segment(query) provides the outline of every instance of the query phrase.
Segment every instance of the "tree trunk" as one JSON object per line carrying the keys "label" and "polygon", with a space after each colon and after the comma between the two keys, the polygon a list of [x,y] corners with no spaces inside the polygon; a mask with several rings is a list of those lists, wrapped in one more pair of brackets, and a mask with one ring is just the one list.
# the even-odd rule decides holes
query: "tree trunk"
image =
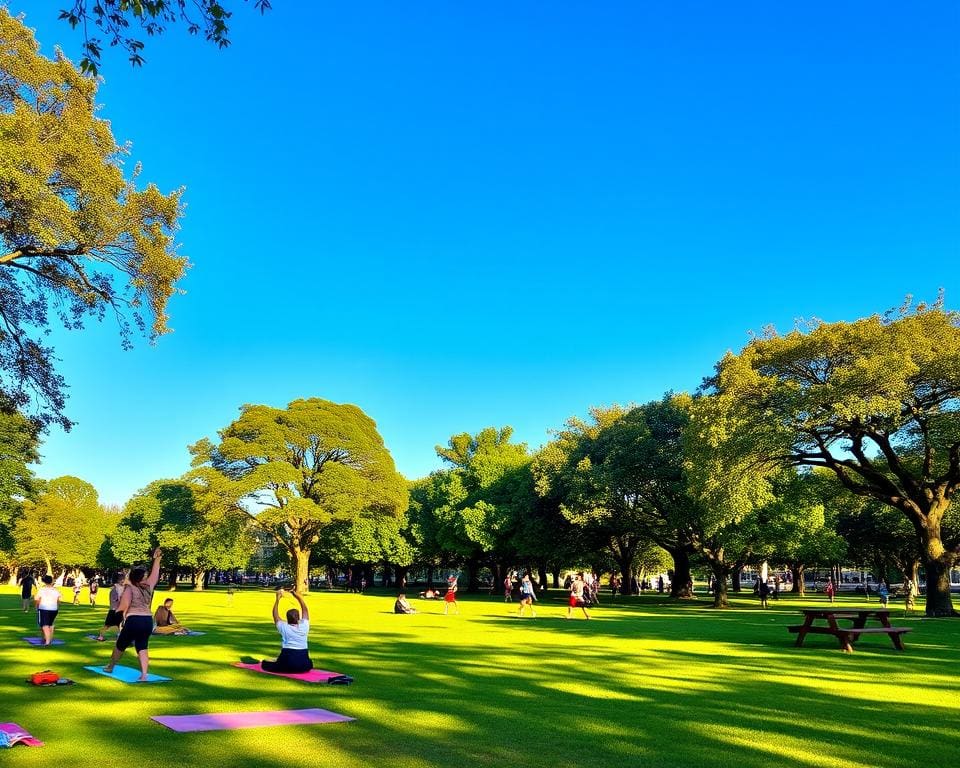
{"label": "tree trunk", "polygon": [[561,569],[558,567],[554,567],[551,573],[552,577],[552,584],[553,588],[560,588],[560,581]]}
{"label": "tree trunk", "polygon": [[633,574],[632,566],[633,558],[629,560],[618,560],[617,564],[620,570],[621,586],[626,585],[626,591],[621,590],[622,594],[629,594],[631,581]]}
{"label": "tree trunk", "polygon": [[404,591],[406,588],[406,583],[409,566],[394,566],[394,577],[395,585],[398,591]]}
{"label": "tree trunk", "polygon": [[51,561],[48,555],[44,555],[44,559],[46,567],[46,574],[52,576],[53,576],[53,570]]}
{"label": "tree trunk", "polygon": [[204,569],[194,569],[192,575],[194,591],[203,591],[205,588],[207,571]]}
{"label": "tree trunk", "polygon": [[433,566],[428,566],[426,574],[426,588],[432,588],[433,584],[434,574],[434,570],[435,570]]}
{"label": "tree trunk", "polygon": [[291,547],[289,551],[291,558],[291,564],[294,576],[293,590],[303,593],[309,592],[309,562],[311,551],[310,549],[302,549],[298,547]]}
{"label": "tree trunk", "polygon": [[714,608],[729,608],[728,600],[727,577],[731,569],[729,565],[718,559],[711,559],[710,564],[714,579]]}
{"label": "tree trunk", "polygon": [[790,568],[790,573],[793,574],[793,589],[790,591],[802,597],[807,593],[803,585],[803,581],[805,574],[806,566],[802,563],[794,563]]}
{"label": "tree trunk", "polygon": [[684,547],[671,548],[667,550],[673,559],[674,563],[674,575],[671,581],[670,597],[674,598],[686,598],[693,597],[688,585],[691,580],[690,560],[688,548]]}
{"label": "tree trunk", "polygon": [[479,563],[477,558],[471,558],[466,561],[465,565],[467,569],[467,592],[474,593],[479,592]]}
{"label": "tree trunk", "polygon": [[548,581],[548,571],[546,563],[538,564],[539,583],[538,585],[541,589],[545,589]]}
{"label": "tree trunk", "polygon": [[384,563],[383,570],[382,585],[385,589],[391,585],[391,568],[388,563]]}
{"label": "tree trunk", "polygon": [[926,525],[917,524],[916,528],[920,538],[921,551],[924,555],[926,572],[926,608],[925,615],[931,617],[958,616],[953,607],[950,589],[950,570],[956,560],[956,553],[945,550],[940,535],[940,521],[949,501],[940,512],[932,511],[926,515]]}
{"label": "tree trunk", "polygon": [[731,590],[738,593],[742,591],[741,582],[742,570],[743,566],[738,564],[731,573]]}

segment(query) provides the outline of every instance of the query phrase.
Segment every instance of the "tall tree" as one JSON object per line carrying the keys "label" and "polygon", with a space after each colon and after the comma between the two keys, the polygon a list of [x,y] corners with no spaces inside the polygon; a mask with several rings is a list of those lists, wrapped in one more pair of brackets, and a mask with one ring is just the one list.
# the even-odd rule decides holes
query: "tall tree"
{"label": "tall tree", "polygon": [[39,460],[38,451],[39,441],[37,424],[15,411],[0,407],[0,557],[4,566],[8,569],[10,582],[16,583],[18,572],[18,564],[13,533],[15,523],[22,513],[24,501],[35,497],[40,488],[29,465]]}
{"label": "tall tree", "polygon": [[100,320],[108,310],[117,318],[122,342],[128,347],[135,329],[146,334],[151,341],[168,331],[166,306],[187,266],[187,260],[175,252],[174,235],[182,211],[180,190],[164,196],[153,184],[137,190],[138,168],[125,180],[122,162],[129,149],[116,143],[107,121],[97,117],[97,80],[84,77],[59,53],[54,61],[40,55],[32,32],[0,6],[0,395],[21,410],[32,404],[43,427],[53,422],[69,429],[72,423],[64,413],[65,381],[55,370],[53,349],[42,340],[56,319],[67,329],[80,329],[89,316]]}
{"label": "tall tree", "polygon": [[464,558],[468,571],[468,590],[478,590],[478,572],[482,563],[487,562],[492,566],[500,559],[515,556],[514,539],[522,520],[528,516],[534,503],[533,480],[530,470],[531,457],[525,443],[511,443],[512,428],[508,426],[499,429],[488,427],[473,435],[463,433],[450,437],[447,446],[436,446],[437,455],[450,465],[446,486],[448,503],[437,508],[441,545]]}
{"label": "tall tree", "polygon": [[87,566],[94,563],[108,529],[108,518],[99,504],[96,491],[92,485],[76,477],[64,476],[48,482],[36,501],[25,501],[23,515],[17,520],[14,531],[17,553],[23,562],[43,562],[48,573],[52,573],[54,564],[65,566]]}
{"label": "tall tree", "polygon": [[237,511],[245,515],[288,553],[298,588],[307,588],[311,550],[324,538],[331,523],[380,516],[401,517],[408,504],[406,482],[399,473],[372,420],[357,407],[314,398],[292,401],[285,410],[256,404],[243,406],[239,418],[219,433],[220,443],[204,439],[190,447],[195,469],[188,475],[198,491],[204,512],[212,521]]}
{"label": "tall tree", "polygon": [[[105,36],[110,46],[119,46],[127,53],[129,61],[135,66],[145,63],[141,52],[144,48],[143,36],[154,37],[163,33],[168,25],[181,23],[192,36],[202,34],[206,40],[223,49],[229,45],[229,22],[232,15],[226,4],[212,0],[96,0],[73,0],[72,5],[60,11],[60,19],[65,20],[74,28],[81,27],[84,34],[81,71],[93,75],[98,73],[104,43],[102,38],[94,36],[90,30],[97,29]],[[263,14],[272,7],[269,0],[253,0],[252,5]]]}
{"label": "tall tree", "polygon": [[943,309],[942,298],[931,306],[906,304],[900,311],[847,323],[809,322],[783,337],[771,329],[749,343],[740,354],[727,354],[704,387],[715,395],[699,413],[698,439],[718,450],[704,470],[705,490],[735,505],[754,503],[768,493],[767,478],[781,466],[826,467],[849,492],[878,500],[902,513],[914,528],[927,566],[927,616],[954,616],[948,573],[956,561],[960,540],[943,538],[942,522],[960,485],[960,314]]}

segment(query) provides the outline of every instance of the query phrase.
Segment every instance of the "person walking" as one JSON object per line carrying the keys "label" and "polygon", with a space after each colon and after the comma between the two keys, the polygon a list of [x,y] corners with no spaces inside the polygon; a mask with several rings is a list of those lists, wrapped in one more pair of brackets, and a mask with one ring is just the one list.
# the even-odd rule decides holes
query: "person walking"
{"label": "person walking", "polygon": [[60,589],[53,586],[53,577],[48,574],[42,577],[43,586],[39,589],[35,597],[38,614],[38,622],[41,632],[44,646],[51,646],[54,634],[54,626],[62,596]]}
{"label": "person walking", "polygon": [[447,591],[444,596],[445,607],[444,608],[444,615],[447,615],[451,605],[458,616],[459,610],[456,598],[456,594],[458,590],[458,583],[456,577],[452,575],[448,578],[448,586]]}
{"label": "person walking", "polygon": [[520,584],[520,606],[518,616],[523,617],[525,607],[529,607],[531,611],[532,617],[536,617],[536,612],[532,604],[537,600],[533,584],[530,578],[529,573],[525,573]]}
{"label": "person walking", "polygon": [[33,592],[36,582],[32,572],[28,571],[20,580],[19,584],[21,588],[21,595],[23,612],[28,612],[33,604]]}
{"label": "person walking", "polygon": [[571,584],[568,602],[568,610],[565,619],[570,619],[574,607],[580,607],[583,612],[586,619],[590,619],[590,615],[587,610],[584,598],[584,592],[585,584],[581,574],[577,574]]}
{"label": "person walking", "polygon": [[878,588],[878,593],[881,605],[883,608],[887,608],[888,604],[889,594],[889,589],[885,581],[881,581]]}
{"label": "person walking", "polygon": [[504,595],[504,602],[512,602],[513,580],[512,575],[508,573],[504,579],[503,583]]}
{"label": "person walking", "polygon": [[99,589],[98,579],[95,576],[89,583],[88,587],[90,607],[95,608]]}
{"label": "person walking", "polygon": [[310,626],[310,617],[307,605],[298,592],[291,593],[299,604],[299,609],[291,608],[286,613],[286,621],[281,619],[279,613],[279,602],[286,595],[283,588],[277,590],[272,610],[272,616],[276,627],[282,638],[280,654],[275,661],[263,660],[260,667],[265,671],[288,674],[306,673],[314,667],[308,651],[308,637]]}
{"label": "person walking", "polygon": [[136,568],[130,571],[119,602],[118,609],[125,617],[109,662],[104,667],[104,672],[111,673],[127,648],[132,644],[136,651],[141,672],[138,682],[148,681],[149,656],[148,649],[149,639],[153,631],[153,618],[152,601],[154,590],[158,580],[162,555],[162,550],[158,547],[154,550],[152,566],[149,574],[142,568]]}
{"label": "person walking", "polygon": [[832,580],[832,577],[828,577],[827,583],[824,589],[824,591],[828,598],[830,603],[834,603],[835,590],[835,586]]}
{"label": "person walking", "polygon": [[770,591],[770,587],[767,581],[760,579],[758,586],[758,594],[761,607],[765,609],[768,608],[768,598]]}

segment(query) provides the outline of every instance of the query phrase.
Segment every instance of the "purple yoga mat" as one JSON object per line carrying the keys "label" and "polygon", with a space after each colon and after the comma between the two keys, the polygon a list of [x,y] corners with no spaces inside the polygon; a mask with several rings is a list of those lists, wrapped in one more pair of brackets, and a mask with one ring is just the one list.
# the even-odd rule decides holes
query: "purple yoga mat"
{"label": "purple yoga mat", "polygon": [[[24,734],[28,733],[25,729],[21,728],[17,723],[0,723],[0,730],[9,735]],[[44,746],[43,742],[29,735],[18,742],[28,746]]]}
{"label": "purple yoga mat", "polygon": [[253,664],[243,663],[235,663],[234,666],[241,668],[272,675],[285,677],[312,683],[319,683],[326,682],[332,678],[342,676],[340,673],[322,670],[314,669],[306,673],[282,673],[270,672],[263,670],[260,663]]}
{"label": "purple yoga mat", "polygon": [[[43,638],[33,637],[24,637],[23,640],[31,645],[38,646],[43,646],[44,642]],[[65,644],[63,640],[54,638],[51,642],[52,645],[60,645]]]}
{"label": "purple yoga mat", "polygon": [[220,730],[286,725],[303,725],[351,721],[355,719],[316,707],[310,709],[208,714],[196,715],[153,716],[153,720],[177,732],[186,732]]}

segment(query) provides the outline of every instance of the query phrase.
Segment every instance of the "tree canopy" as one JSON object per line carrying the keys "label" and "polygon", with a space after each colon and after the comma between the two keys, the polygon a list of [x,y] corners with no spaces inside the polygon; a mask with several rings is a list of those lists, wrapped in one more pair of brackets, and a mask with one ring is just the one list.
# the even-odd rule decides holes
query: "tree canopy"
{"label": "tree canopy", "polygon": [[360,517],[400,516],[406,511],[408,500],[406,482],[399,474],[374,422],[356,406],[314,398],[292,401],[285,410],[262,405],[244,405],[239,418],[219,433],[220,442],[216,444],[205,438],[190,448],[195,469],[189,474],[198,489],[205,514],[214,518],[239,510],[289,553],[299,589],[307,578],[310,554],[333,522],[350,522]]}
{"label": "tree canopy", "polygon": [[941,300],[932,305],[904,306],[900,311],[847,323],[811,322],[782,337],[770,329],[738,354],[727,354],[704,387],[712,395],[697,412],[697,438],[712,450],[698,469],[706,497],[737,507],[762,503],[771,474],[784,465],[827,468],[850,493],[873,498],[899,510],[913,524],[927,563],[927,615],[948,615],[953,612],[949,588],[949,570],[956,560],[958,541],[943,541],[941,523],[960,484],[960,314],[944,310]]}
{"label": "tree canopy", "polygon": [[[144,48],[143,36],[154,37],[163,34],[169,25],[182,24],[190,35],[203,35],[205,39],[220,48],[229,47],[229,22],[232,15],[227,4],[211,0],[116,0],[73,0],[72,5],[60,11],[59,18],[66,21],[73,28],[80,26],[84,32],[83,51],[80,66],[84,73],[96,75],[99,69],[104,42],[103,38],[91,34],[90,29],[96,29],[105,36],[108,45],[121,47],[127,54],[129,60],[135,67],[144,63],[142,52]],[[269,0],[253,0],[252,5],[263,14],[272,7]]]}
{"label": "tree canopy", "polygon": [[54,367],[54,351],[42,338],[57,320],[66,329],[82,328],[86,318],[102,319],[108,310],[117,320],[123,345],[130,345],[134,330],[144,333],[151,341],[168,331],[167,305],[187,267],[187,259],[176,252],[174,239],[182,211],[181,190],[164,195],[153,184],[137,189],[138,168],[126,179],[122,163],[130,148],[116,144],[108,122],[97,116],[97,80],[85,77],[59,53],[51,60],[41,55],[32,32],[0,6],[0,354],[0,395],[21,411],[33,404],[37,421],[44,426],[56,422],[68,430],[72,423],[64,412],[66,383]]}

